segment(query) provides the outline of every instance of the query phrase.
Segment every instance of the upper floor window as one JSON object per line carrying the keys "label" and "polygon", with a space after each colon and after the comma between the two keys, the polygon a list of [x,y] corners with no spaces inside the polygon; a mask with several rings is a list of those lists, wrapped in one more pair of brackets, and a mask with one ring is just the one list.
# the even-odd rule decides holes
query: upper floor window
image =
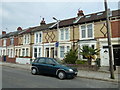
{"label": "upper floor window", "polygon": [[36,43],[38,43],[38,34],[36,34]]}
{"label": "upper floor window", "polygon": [[6,39],[4,39],[3,44],[3,46],[6,46]]}
{"label": "upper floor window", "polygon": [[31,36],[28,35],[24,35],[24,44],[29,44],[30,40],[29,37]]}
{"label": "upper floor window", "polygon": [[42,40],[42,34],[40,32],[39,37],[39,42],[43,41]]}
{"label": "upper floor window", "polygon": [[60,30],[60,40],[69,40],[69,28],[63,28],[61,29]]}
{"label": "upper floor window", "polygon": [[28,34],[28,36],[27,40],[28,38],[27,43],[29,43],[29,39],[30,41],[29,36]]}
{"label": "upper floor window", "polygon": [[85,38],[86,36],[86,29],[85,25],[83,26],[81,26],[81,33],[82,31],[81,35],[82,33],[82,38]]}
{"label": "upper floor window", "polygon": [[41,43],[42,41],[42,33],[40,32],[41,33],[36,33],[35,36],[35,43]]}
{"label": "upper floor window", "polygon": [[82,25],[81,28],[81,34],[80,34],[82,39],[91,38],[93,38],[93,24],[89,24],[87,25]]}
{"label": "upper floor window", "polygon": [[64,30],[62,29],[60,30],[61,34],[61,40],[64,40]]}
{"label": "upper floor window", "polygon": [[88,34],[87,32],[88,36],[87,34],[88,38],[93,36],[92,33],[93,35],[92,28],[92,24],[88,25],[87,24]]}
{"label": "upper floor window", "polygon": [[13,45],[14,43],[14,38],[10,38],[10,45]]}
{"label": "upper floor window", "polygon": [[67,28],[65,28],[65,39],[68,40],[69,38],[69,29]]}

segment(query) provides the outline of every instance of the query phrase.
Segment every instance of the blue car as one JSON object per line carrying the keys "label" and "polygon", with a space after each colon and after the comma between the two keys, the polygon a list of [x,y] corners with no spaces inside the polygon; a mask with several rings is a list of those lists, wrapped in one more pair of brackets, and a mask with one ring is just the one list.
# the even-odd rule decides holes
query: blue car
{"label": "blue car", "polygon": [[41,58],[36,58],[32,63],[31,72],[33,75],[40,74],[48,74],[57,76],[58,78],[62,80],[62,79],[69,78],[73,78],[77,75],[78,71],[76,68],[68,67],[64,65],[59,64],[54,58],[40,57]]}

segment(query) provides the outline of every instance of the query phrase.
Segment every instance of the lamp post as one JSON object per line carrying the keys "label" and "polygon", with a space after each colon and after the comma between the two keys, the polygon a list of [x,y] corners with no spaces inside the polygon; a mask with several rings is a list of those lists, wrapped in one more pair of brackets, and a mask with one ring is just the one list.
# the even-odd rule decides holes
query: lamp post
{"label": "lamp post", "polygon": [[[60,20],[59,20],[54,17],[52,18],[57,21],[57,35],[59,36],[59,24]],[[58,57],[58,47],[59,43],[57,41],[56,43],[55,47],[56,45],[56,51],[55,49],[56,53],[55,51],[56,55],[55,53],[57,59]],[[57,38],[59,41],[59,37]]]}
{"label": "lamp post", "polygon": [[110,76],[111,74],[110,78],[112,79],[116,78],[114,76],[113,63],[113,56],[112,52],[113,54],[112,49],[113,51],[111,42],[110,29],[110,23],[109,18],[107,5],[107,1],[105,0],[104,1],[105,8],[106,16],[107,21],[106,19],[107,32],[108,43],[109,53],[109,58],[110,72]]}

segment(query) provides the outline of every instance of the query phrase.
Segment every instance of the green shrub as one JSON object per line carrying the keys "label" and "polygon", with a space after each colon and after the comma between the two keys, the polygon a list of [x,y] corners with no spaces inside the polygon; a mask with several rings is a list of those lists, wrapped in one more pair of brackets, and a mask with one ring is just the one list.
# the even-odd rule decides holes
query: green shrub
{"label": "green shrub", "polygon": [[75,64],[75,60],[76,61],[78,57],[78,53],[77,50],[75,50],[71,49],[70,51],[66,53],[64,60],[65,63],[70,64]]}
{"label": "green shrub", "polygon": [[74,63],[79,64],[86,64],[87,61],[82,60],[78,60]]}

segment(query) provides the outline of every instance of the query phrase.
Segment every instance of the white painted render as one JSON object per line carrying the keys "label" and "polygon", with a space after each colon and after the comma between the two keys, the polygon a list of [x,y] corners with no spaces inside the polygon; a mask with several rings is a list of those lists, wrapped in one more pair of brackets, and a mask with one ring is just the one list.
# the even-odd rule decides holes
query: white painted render
{"label": "white painted render", "polygon": [[[99,39],[100,45],[100,51],[101,49],[100,54],[101,62],[101,66],[109,66],[109,53],[108,48],[103,48],[103,46],[108,46],[107,38],[105,39]],[[112,45],[120,44],[119,40],[120,42],[120,38],[113,38],[111,39]],[[113,63],[114,65],[114,60]],[[114,57],[113,56],[113,58],[114,58]]]}

